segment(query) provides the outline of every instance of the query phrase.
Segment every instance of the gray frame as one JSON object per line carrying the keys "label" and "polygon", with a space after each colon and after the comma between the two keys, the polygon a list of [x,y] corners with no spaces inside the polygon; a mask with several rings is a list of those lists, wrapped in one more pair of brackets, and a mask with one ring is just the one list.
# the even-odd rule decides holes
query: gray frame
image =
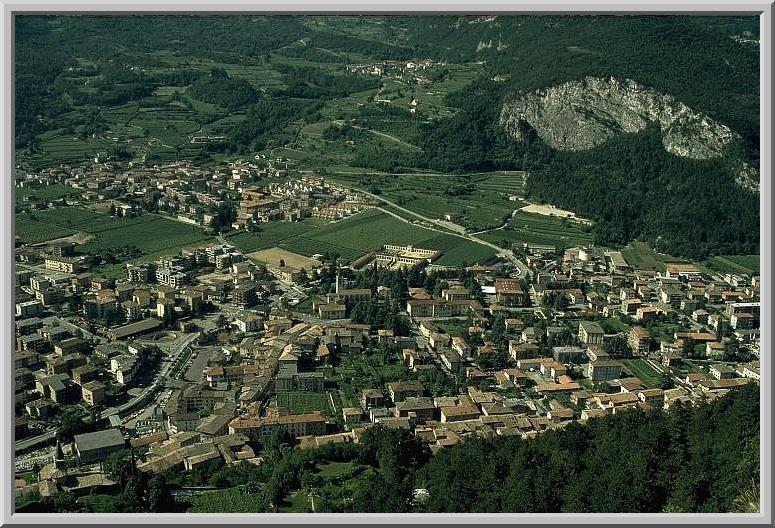
{"label": "gray frame", "polygon": [[[5,175],[13,174],[14,161],[13,94],[13,19],[16,14],[75,13],[102,14],[155,14],[193,12],[204,14],[245,13],[281,14],[457,14],[470,13],[515,14],[571,13],[582,14],[734,14],[759,15],[761,32],[760,98],[761,140],[763,145],[771,146],[771,89],[772,5],[766,1],[750,0],[740,3],[706,0],[623,2],[612,0],[574,1],[554,0],[509,2],[505,0],[478,2],[455,0],[395,0],[390,3],[375,3],[365,6],[357,0],[337,0],[325,4],[301,0],[231,0],[221,3],[210,0],[136,0],[132,3],[105,4],[103,0],[82,0],[71,3],[61,0],[0,0],[2,7],[3,82],[2,87],[2,140]],[[273,524],[314,523],[329,524],[382,523],[422,523],[473,524],[488,523],[565,524],[569,522],[611,524],[691,524],[772,525],[771,494],[771,407],[771,357],[766,353],[760,358],[766,381],[761,384],[761,471],[762,511],[758,514],[441,514],[57,514],[12,514],[14,459],[12,413],[8,404],[3,406],[2,446],[5,450],[2,459],[3,479],[2,522],[12,524],[72,524],[143,523],[236,524],[263,523]],[[13,285],[14,185],[7,175],[1,189],[3,208],[2,223],[2,241],[11,258],[5,258],[0,265],[5,278],[2,316],[7,323],[3,327],[2,386],[8,403],[13,401],[13,335]],[[761,153],[761,210],[762,308],[766,320],[772,321],[771,302],[771,148],[762,148]],[[771,326],[762,324],[761,339],[765,351],[771,350]]]}

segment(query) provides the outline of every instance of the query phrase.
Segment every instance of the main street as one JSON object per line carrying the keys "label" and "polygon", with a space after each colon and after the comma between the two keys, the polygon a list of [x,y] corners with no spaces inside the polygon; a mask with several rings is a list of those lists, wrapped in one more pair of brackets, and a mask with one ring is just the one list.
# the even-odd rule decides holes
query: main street
{"label": "main street", "polygon": [[[148,402],[164,384],[169,377],[168,373],[174,375],[173,368],[180,357],[201,334],[195,333],[186,335],[168,347],[167,356],[150,384],[142,389],[140,393],[128,401],[120,405],[103,410],[100,414],[100,419],[106,419],[112,415],[120,416],[126,414]],[[15,451],[20,452],[54,440],[56,436],[56,428],[41,434],[20,440],[15,443]]]}

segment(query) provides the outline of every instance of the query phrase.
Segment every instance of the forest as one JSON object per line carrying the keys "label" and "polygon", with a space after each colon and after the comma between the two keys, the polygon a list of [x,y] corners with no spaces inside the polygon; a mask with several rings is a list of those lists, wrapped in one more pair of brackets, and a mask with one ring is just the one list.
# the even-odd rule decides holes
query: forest
{"label": "forest", "polygon": [[660,132],[653,128],[637,134],[622,135],[599,147],[585,152],[557,153],[545,168],[532,174],[527,183],[527,192],[536,199],[554,204],[595,220],[593,230],[598,244],[612,246],[622,245],[633,239],[649,240],[660,252],[697,259],[713,254],[759,253],[759,202],[755,193],[737,185],[732,165],[726,160],[695,161],[671,155],[662,148]]}

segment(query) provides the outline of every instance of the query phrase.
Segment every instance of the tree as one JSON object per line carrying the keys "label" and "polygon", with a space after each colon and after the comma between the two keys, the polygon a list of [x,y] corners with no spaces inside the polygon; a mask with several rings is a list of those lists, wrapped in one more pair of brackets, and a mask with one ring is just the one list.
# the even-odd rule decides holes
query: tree
{"label": "tree", "polygon": [[171,511],[170,510],[175,501],[164,478],[159,476],[155,476],[150,479],[148,485],[149,489],[148,494],[148,511],[156,513]]}
{"label": "tree", "polygon": [[619,359],[622,358],[628,358],[632,357],[632,351],[629,345],[626,334],[620,333],[603,342],[603,348],[611,357]]}
{"label": "tree", "polygon": [[72,513],[81,511],[74,494],[68,491],[59,491],[53,497],[53,503],[56,511],[64,513]]}

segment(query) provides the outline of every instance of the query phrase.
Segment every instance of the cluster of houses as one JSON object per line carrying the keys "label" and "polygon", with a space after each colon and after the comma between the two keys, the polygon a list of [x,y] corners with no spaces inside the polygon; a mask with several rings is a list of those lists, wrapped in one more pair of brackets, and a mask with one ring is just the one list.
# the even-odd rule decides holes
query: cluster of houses
{"label": "cluster of houses", "polygon": [[[37,249],[44,266],[21,266],[16,275],[16,377],[17,431],[28,432],[31,420],[45,422],[61,405],[101,406],[125,394],[142,373],[148,335],[173,330],[183,335],[200,331],[208,311],[219,311],[224,321],[205,337],[213,337],[200,379],[170,380],[170,397],[141,421],[75,437],[73,444],[57,448],[53,463],[46,468],[46,490],[63,489],[76,473],[64,462],[75,459],[82,467],[98,463],[117,450],[133,448],[138,469],[156,474],[174,467],[189,471],[218,458],[227,464],[262,463],[259,444],[278,430],[294,435],[303,450],[340,442],[357,442],[365,429],[376,425],[405,428],[437,450],[472,436],[517,435],[527,438],[571,423],[635,408],[646,410],[713,400],[737,386],[759,380],[759,277],[702,271],[695,264],[669,263],[663,272],[633,269],[619,252],[584,246],[559,252],[548,246],[527,246],[525,260],[529,274],[513,274],[502,265],[467,267],[474,282],[446,278],[437,290],[410,287],[402,315],[410,324],[409,336],[349,320],[350,308],[360,302],[390,302],[390,288],[363,289],[337,276],[333,291],[313,295],[312,314],[289,310],[276,300],[280,281],[304,292],[311,286],[290,268],[258,268],[231,245],[220,242],[190,248],[150,263],[127,265],[125,278],[114,282],[61,264],[77,256],[71,243]],[[263,187],[242,184],[254,178],[251,165],[236,167],[227,176],[241,196],[237,221],[240,227],[273,219],[294,219],[308,215],[334,219],[363,203],[356,193],[309,176]],[[345,356],[356,363],[380,348],[392,350],[402,376],[382,382],[332,376],[329,366]],[[369,261],[393,269],[429,267],[442,253],[431,248],[391,245],[369,255]],[[224,184],[211,173],[198,174],[180,163],[167,172],[162,196],[169,196],[169,180]],[[288,402],[297,394],[318,395],[319,407],[296,412]],[[54,180],[82,183],[93,180],[69,172],[51,172]],[[123,184],[134,193],[146,177],[129,172]],[[96,486],[112,486],[82,469],[78,474]],[[190,185],[185,203],[202,203]],[[453,388],[437,389],[439,375]]]}

